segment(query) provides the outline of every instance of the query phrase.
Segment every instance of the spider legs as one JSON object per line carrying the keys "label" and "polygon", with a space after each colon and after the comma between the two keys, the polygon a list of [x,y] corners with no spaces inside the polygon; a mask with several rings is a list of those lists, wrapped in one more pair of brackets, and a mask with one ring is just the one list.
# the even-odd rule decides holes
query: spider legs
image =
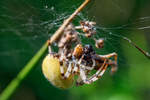
{"label": "spider legs", "polygon": [[69,65],[67,69],[63,78],[65,79],[69,78],[70,74],[71,76],[72,68],[72,64],[74,63],[70,62],[69,61]]}
{"label": "spider legs", "polygon": [[77,85],[83,85],[85,83],[86,84],[90,84],[95,81],[99,79],[100,77],[101,79],[101,77],[105,72],[108,66],[108,64],[106,64],[106,60],[107,61],[106,59],[103,64],[94,75],[93,75],[89,78],[86,77],[85,72],[83,69],[80,69],[80,76],[82,79],[82,81],[77,81]]}
{"label": "spider legs", "polygon": [[74,66],[72,73],[75,74],[77,74],[79,70],[79,66],[78,62],[77,64],[78,60],[73,60]]}
{"label": "spider legs", "polygon": [[60,72],[62,77],[64,78],[64,66],[66,66],[67,65],[65,61],[64,60],[64,55],[63,53],[60,57],[59,61],[60,63]]}
{"label": "spider legs", "polygon": [[77,74],[79,69],[79,65],[75,63],[75,65],[72,72],[73,74]]}
{"label": "spider legs", "polygon": [[[79,65],[74,62],[70,61],[69,62],[68,60],[69,64],[67,68],[65,73],[64,71],[64,67],[62,66],[60,66],[60,71],[63,79],[65,79],[69,78],[72,73],[74,75],[78,73],[79,69]],[[66,66],[67,66],[67,64],[63,65]]]}
{"label": "spider legs", "polygon": [[[73,63],[72,62],[69,62],[69,64],[68,67],[66,67],[67,65],[64,61],[62,65],[60,65],[60,72],[63,79],[66,79],[69,78],[72,72],[72,68],[74,67],[72,66]],[[65,68],[66,67],[66,68]],[[66,70],[65,70],[66,69]]]}
{"label": "spider legs", "polygon": [[48,51],[50,55],[52,52],[50,44],[50,40],[47,40],[48,47]]}
{"label": "spider legs", "polygon": [[103,55],[99,55],[100,57],[110,59],[108,58],[114,57],[115,62],[117,63],[117,54],[115,53],[109,53],[111,54]]}
{"label": "spider legs", "polygon": [[87,80],[88,80],[86,76],[85,72],[83,68],[80,68],[80,76],[83,82],[87,84],[88,84]]}
{"label": "spider legs", "polygon": [[108,62],[109,65],[111,65],[111,74],[112,74],[117,71],[118,67],[117,66],[117,61],[118,57],[116,53],[110,53],[112,54],[104,55],[99,55],[101,58],[108,59],[112,57],[114,57],[114,61],[110,60]]}
{"label": "spider legs", "polygon": [[108,66],[108,64],[103,64],[103,66],[90,78],[89,79],[89,84],[97,80],[102,77],[102,76],[105,72]]}
{"label": "spider legs", "polygon": [[63,66],[63,62],[60,62],[60,72],[62,77],[64,77],[64,67],[65,63]]}
{"label": "spider legs", "polygon": [[80,74],[76,82],[76,84],[77,86],[82,85],[85,83],[86,84],[90,84],[88,80],[89,80],[88,77],[87,77],[90,71],[93,70],[96,65],[96,64],[95,60],[92,60],[92,64],[93,62],[92,66],[86,66],[83,64],[81,64],[82,60],[82,57],[78,62],[78,63],[81,67],[79,69]]}

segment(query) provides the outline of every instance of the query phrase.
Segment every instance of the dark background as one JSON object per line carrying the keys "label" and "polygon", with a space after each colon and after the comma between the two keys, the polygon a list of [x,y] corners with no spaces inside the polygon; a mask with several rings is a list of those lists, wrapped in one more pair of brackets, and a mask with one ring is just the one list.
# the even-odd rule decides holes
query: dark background
{"label": "dark background", "polygon": [[[11,100],[78,100],[143,100],[150,100],[150,61],[141,53],[130,44],[126,41],[121,38],[125,36],[133,41],[146,51],[150,51],[150,0],[93,0],[74,21],[75,25],[80,20],[91,20],[96,21],[98,29],[98,34],[96,35],[98,38],[105,37],[105,47],[101,50],[95,50],[100,54],[105,54],[113,52],[117,52],[119,56],[118,64],[118,72],[113,76],[110,75],[108,70],[104,75],[103,78],[90,85],[85,85],[81,87],[73,87],[67,90],[58,89],[52,86],[44,77],[42,73],[41,68],[42,58],[38,63],[38,65],[34,68],[14,94],[11,98]],[[84,0],[1,0],[0,3],[0,93],[17,74],[30,59],[41,47],[44,43],[56,30],[60,25],[64,19],[68,17]],[[92,44],[92,41],[88,41],[83,38],[82,40],[83,44]]]}

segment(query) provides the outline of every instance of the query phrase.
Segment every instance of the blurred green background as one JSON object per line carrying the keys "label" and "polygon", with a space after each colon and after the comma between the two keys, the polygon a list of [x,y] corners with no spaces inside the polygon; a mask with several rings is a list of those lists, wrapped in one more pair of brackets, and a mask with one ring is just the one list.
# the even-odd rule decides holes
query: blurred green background
{"label": "blurred green background", "polygon": [[[96,21],[98,29],[98,34],[95,36],[98,38],[105,38],[105,47],[100,50],[95,50],[100,54],[106,54],[112,52],[117,52],[119,56],[118,65],[118,72],[113,76],[110,75],[108,70],[101,79],[90,85],[86,85],[79,87],[74,86],[68,90],[64,90],[58,89],[52,86],[44,77],[42,73],[41,68],[42,58],[38,63],[36,67],[31,72],[23,82],[17,90],[10,100],[77,100],[150,100],[150,61],[141,53],[130,44],[126,41],[122,39],[123,35],[133,41],[146,51],[150,51],[150,0],[92,0],[92,1],[75,20],[75,24],[76,23],[81,20],[91,20]],[[31,58],[41,47],[44,42],[53,34],[63,21],[66,18],[85,0],[0,0],[0,92],[2,92],[8,84]],[[90,43],[84,39],[82,39],[83,44],[92,43],[92,40]]]}

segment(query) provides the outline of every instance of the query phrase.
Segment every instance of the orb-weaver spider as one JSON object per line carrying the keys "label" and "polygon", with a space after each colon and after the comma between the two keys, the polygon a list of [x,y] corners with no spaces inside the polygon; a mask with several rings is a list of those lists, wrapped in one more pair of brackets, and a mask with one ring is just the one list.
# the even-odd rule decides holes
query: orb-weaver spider
{"label": "orb-weaver spider", "polygon": [[[67,88],[73,84],[72,80],[73,82],[74,75],[78,75],[78,79],[76,80],[76,84],[77,86],[85,84],[90,84],[95,81],[99,79],[103,75],[106,70],[108,66],[111,66],[111,72],[114,73],[117,69],[117,55],[116,53],[112,53],[107,55],[100,55],[96,54],[96,53],[92,46],[88,44],[84,46],[83,47],[78,36],[79,33],[76,30],[76,28],[78,29],[80,28],[78,27],[75,27],[71,24],[70,24],[65,28],[64,32],[64,36],[63,34],[60,39],[57,42],[59,49],[58,53],[56,53],[52,52],[50,44],[49,47],[49,52],[48,56],[49,56],[49,60],[45,60],[43,62],[43,67],[42,65],[43,72],[46,77],[51,83],[57,87],[63,88]],[[94,25],[93,22],[90,22],[86,21],[86,26],[86,30],[89,30],[87,31],[82,31],[89,32],[84,34],[87,38],[87,34],[88,34],[92,35],[88,38],[95,34],[95,29],[93,32],[93,28],[94,29],[92,25]],[[102,39],[98,39],[100,40],[96,40],[96,47],[98,48],[102,48],[104,44],[104,40]],[[96,70],[96,73],[89,77],[89,74],[94,70]],[[76,46],[73,48],[72,46],[73,42]],[[82,26],[81,30],[83,30],[84,27]],[[66,83],[69,83],[69,85],[66,86]],[[109,59],[113,57],[115,59]],[[57,62],[55,63],[53,65],[53,62]],[[91,24],[91,25],[88,24],[92,23]],[[83,26],[83,21],[82,24]],[[47,59],[47,57],[45,58],[46,59]],[[47,63],[50,62],[52,63]],[[56,73],[57,71],[57,75]]]}

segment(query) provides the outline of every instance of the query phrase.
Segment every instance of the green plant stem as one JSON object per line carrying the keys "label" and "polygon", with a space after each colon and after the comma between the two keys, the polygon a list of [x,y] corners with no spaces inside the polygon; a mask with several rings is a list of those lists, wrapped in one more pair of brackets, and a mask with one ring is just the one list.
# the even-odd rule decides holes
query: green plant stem
{"label": "green plant stem", "polygon": [[15,79],[10,82],[10,84],[8,84],[8,85],[5,89],[0,96],[0,100],[8,100],[10,97],[14,92],[23,80],[24,79],[26,78],[29,73],[34,67],[39,60],[45,52],[47,50],[47,46],[48,46],[46,42],[42,47],[35,55],[25,66],[18,74]]}

